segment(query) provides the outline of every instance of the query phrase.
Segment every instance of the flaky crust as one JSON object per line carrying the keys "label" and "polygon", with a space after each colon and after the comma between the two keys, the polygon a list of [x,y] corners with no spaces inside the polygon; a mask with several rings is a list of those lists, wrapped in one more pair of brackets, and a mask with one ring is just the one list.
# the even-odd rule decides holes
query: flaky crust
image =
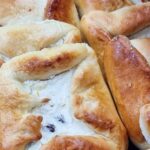
{"label": "flaky crust", "polygon": [[1,150],[17,150],[24,149],[28,143],[38,140],[41,136],[40,131],[42,118],[39,116],[31,115],[30,110],[42,104],[44,101],[25,92],[22,83],[27,80],[43,80],[47,79],[52,75],[58,74],[68,70],[75,66],[78,66],[73,76],[71,87],[71,93],[72,107],[75,118],[80,120],[87,124],[91,129],[95,131],[95,135],[87,136],[82,135],[80,136],[57,136],[51,139],[50,142],[42,147],[43,150],[57,150],[68,149],[73,150],[77,149],[86,150],[107,150],[125,150],[127,147],[127,137],[125,129],[120,120],[116,111],[110,94],[104,81],[98,63],[97,65],[96,57],[92,49],[84,44],[69,44],[57,48],[45,49],[40,51],[31,52],[15,57],[1,66],[0,71],[0,118],[1,122],[0,127],[0,145]]}
{"label": "flaky crust", "polygon": [[94,10],[112,11],[120,8],[124,6],[130,5],[134,4],[131,1],[127,0],[75,0],[75,2],[79,10],[81,16],[90,12]]}
{"label": "flaky crust", "polygon": [[79,21],[76,8],[74,3],[73,0],[66,0],[68,1],[62,0],[0,0],[0,25],[2,26],[10,24],[22,23],[26,22],[41,21],[47,19],[55,19],[57,20],[66,22],[71,24],[78,25]]}
{"label": "flaky crust", "polygon": [[0,42],[1,40],[0,49],[0,53],[5,56],[9,58],[19,55],[20,55],[26,52],[33,51],[38,51],[44,48],[50,47],[58,45],[61,45],[65,43],[74,43],[81,42],[81,40],[80,31],[75,27],[71,25],[61,22],[53,20],[45,20],[47,21],[43,21],[34,23],[29,23],[22,25],[16,25],[1,27],[0,30]]}
{"label": "flaky crust", "polygon": [[138,5],[135,5],[122,8],[117,10],[110,13],[102,11],[94,11],[84,16],[83,17],[81,21],[81,28],[85,36],[89,43],[95,50],[99,58],[100,63],[103,62],[103,56],[106,46],[106,44],[113,36],[118,35],[130,35],[150,25],[150,2],[149,2]]}
{"label": "flaky crust", "polygon": [[141,131],[145,130],[146,126],[147,125],[143,125],[145,118],[142,117],[143,121],[142,122],[143,124],[140,126],[139,118],[141,113],[145,113],[146,110],[141,108],[145,106],[145,104],[149,104],[150,100],[149,93],[150,95],[150,67],[148,63],[144,57],[132,46],[127,38],[122,36],[118,36],[113,39],[109,44],[108,49],[106,49],[104,57],[104,65],[106,76],[116,103],[118,110],[131,138],[135,144],[141,148],[141,149],[150,148],[149,142],[144,139],[145,133],[144,135]]}

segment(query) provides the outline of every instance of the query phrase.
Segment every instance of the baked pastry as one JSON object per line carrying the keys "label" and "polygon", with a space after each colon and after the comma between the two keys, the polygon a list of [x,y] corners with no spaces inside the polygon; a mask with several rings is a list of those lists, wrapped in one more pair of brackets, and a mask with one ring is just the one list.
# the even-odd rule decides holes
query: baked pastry
{"label": "baked pastry", "polygon": [[112,12],[111,13],[102,11],[94,11],[84,16],[83,17],[81,21],[81,28],[86,38],[89,43],[95,50],[99,59],[100,64],[104,63],[103,62],[103,55],[108,41],[109,41],[116,35],[126,35],[128,36],[150,25],[150,2],[149,2],[141,4],[125,7]]}
{"label": "baked pastry", "polygon": [[124,6],[130,5],[134,4],[129,0],[75,0],[75,2],[77,6],[78,10],[79,8],[80,16],[81,16],[90,12],[94,10],[112,11],[120,8]]}
{"label": "baked pastry", "polygon": [[149,149],[150,147],[149,136],[149,108],[150,96],[149,98],[150,90],[150,67],[147,61],[141,53],[140,53],[132,46],[130,42],[126,37],[122,36],[118,36],[114,38],[113,38],[105,51],[104,58],[104,67],[107,79],[108,82],[116,104],[122,120],[128,131],[128,133],[132,141],[141,149]]}
{"label": "baked pastry", "polygon": [[7,61],[8,59],[26,52],[33,51],[38,51],[44,48],[50,47],[58,45],[61,45],[65,43],[74,43],[81,42],[81,40],[80,31],[75,27],[71,25],[61,22],[53,20],[47,20],[45,21],[37,22],[18,25],[5,26],[0,28],[0,42],[1,40],[0,48],[1,60]]}
{"label": "baked pastry", "polygon": [[73,0],[29,0],[0,0],[0,26],[4,26],[4,25],[20,23],[28,22],[41,21],[47,19],[53,19],[57,20],[62,21],[76,25],[78,25],[79,21],[77,11],[74,4]]}
{"label": "baked pastry", "polygon": [[94,51],[85,44],[68,44],[53,48],[48,48],[38,51],[29,52],[13,58],[2,65],[0,69],[0,122],[0,150],[23,150],[26,146],[26,150],[39,150],[37,149],[48,150],[76,149],[85,150],[125,150],[127,147],[127,138],[126,131],[118,116],[110,94],[102,76]]}

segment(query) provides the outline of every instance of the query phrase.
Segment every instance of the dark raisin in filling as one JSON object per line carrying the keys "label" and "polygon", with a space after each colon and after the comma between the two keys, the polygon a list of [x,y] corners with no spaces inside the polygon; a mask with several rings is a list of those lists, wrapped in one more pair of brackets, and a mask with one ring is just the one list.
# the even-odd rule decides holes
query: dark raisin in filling
{"label": "dark raisin in filling", "polygon": [[55,125],[51,124],[49,124],[45,127],[48,128],[49,131],[51,132],[55,132]]}

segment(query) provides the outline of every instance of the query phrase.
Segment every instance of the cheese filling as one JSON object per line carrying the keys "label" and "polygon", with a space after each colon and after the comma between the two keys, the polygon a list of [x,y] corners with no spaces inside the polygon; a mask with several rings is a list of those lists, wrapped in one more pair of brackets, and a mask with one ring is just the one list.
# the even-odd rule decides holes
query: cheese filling
{"label": "cheese filling", "polygon": [[70,96],[71,90],[71,80],[74,72],[74,68],[69,71],[53,77],[51,79],[44,81],[26,81],[24,84],[26,90],[31,94],[38,97],[42,98],[48,98],[50,99],[48,103],[33,110],[32,113],[36,115],[41,115],[43,118],[41,131],[42,135],[42,137],[39,141],[32,143],[27,146],[26,150],[36,150],[40,149],[41,145],[46,143],[52,138],[57,135],[93,135],[96,133],[81,121],[74,118],[73,113],[73,109],[71,103],[71,94]]}

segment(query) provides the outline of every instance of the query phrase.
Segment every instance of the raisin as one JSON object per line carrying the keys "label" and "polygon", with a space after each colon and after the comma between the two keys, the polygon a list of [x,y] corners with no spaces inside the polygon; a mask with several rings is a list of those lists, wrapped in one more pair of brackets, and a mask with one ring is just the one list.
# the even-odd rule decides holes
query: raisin
{"label": "raisin", "polygon": [[61,115],[57,117],[57,120],[62,123],[65,123],[64,117],[65,116]]}
{"label": "raisin", "polygon": [[55,132],[55,125],[51,124],[49,124],[45,127],[48,128],[50,132]]}

